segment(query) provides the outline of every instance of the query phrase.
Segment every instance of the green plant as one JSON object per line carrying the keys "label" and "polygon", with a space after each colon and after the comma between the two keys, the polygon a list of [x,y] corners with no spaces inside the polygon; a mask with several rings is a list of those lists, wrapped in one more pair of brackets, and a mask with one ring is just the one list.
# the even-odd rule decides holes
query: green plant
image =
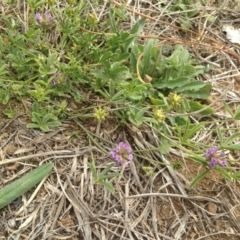
{"label": "green plant", "polygon": [[38,102],[42,102],[49,99],[49,96],[48,95],[52,92],[49,90],[37,83],[34,83],[34,90],[30,90],[29,93],[31,97]]}
{"label": "green plant", "polygon": [[106,181],[107,179],[111,179],[115,177],[120,176],[120,174],[118,173],[107,173],[110,171],[114,164],[111,164],[106,167],[99,175],[97,172],[97,170],[94,162],[92,163],[87,163],[89,168],[90,168],[94,178],[94,182],[102,185],[107,189],[113,194],[114,194],[115,190],[112,184],[111,183]]}
{"label": "green plant", "polygon": [[191,0],[174,0],[172,3],[171,8],[170,6],[169,11],[173,12],[178,11],[180,12],[179,22],[180,22],[182,28],[188,29],[192,27],[192,25],[191,18],[195,17],[201,10],[202,7],[205,6],[206,2],[203,0],[199,0],[195,1]]}
{"label": "green plant", "polygon": [[51,108],[49,110],[45,110],[44,108],[39,109],[39,107],[38,103],[34,102],[32,106],[32,108],[31,119],[32,123],[27,124],[27,128],[39,128],[44,131],[47,132],[51,129],[49,128],[57,127],[61,125],[61,123],[62,122],[58,121],[58,117],[54,114],[56,114],[56,112],[54,113]]}
{"label": "green plant", "polygon": [[44,164],[37,168],[32,171],[26,175],[22,177],[8,185],[0,189],[0,209],[7,205],[29,190],[43,179],[49,174],[53,167],[53,163],[47,163],[49,164]]}
{"label": "green plant", "polygon": [[235,112],[235,114],[230,107],[224,102],[223,103],[223,104],[226,110],[231,116],[233,120],[240,120],[240,107],[237,108]]}
{"label": "green plant", "polygon": [[[90,118],[94,118],[99,122],[98,126],[104,127],[105,122],[117,122],[116,130],[119,126],[129,128],[133,125],[138,128],[147,128],[151,130],[158,145],[156,150],[164,154],[170,154],[173,148],[195,157],[191,158],[208,169],[194,180],[194,184],[211,171],[222,171],[223,175],[239,178],[239,174],[231,172],[226,168],[209,169],[207,159],[201,156],[203,146],[202,142],[198,143],[195,137],[204,132],[209,123],[208,116],[214,113],[214,109],[208,105],[211,89],[211,85],[202,79],[201,75],[211,69],[192,57],[190,50],[184,44],[168,45],[159,44],[158,39],[143,39],[141,35],[143,30],[147,29],[146,20],[142,17],[129,29],[122,27],[126,22],[131,14],[123,3],[119,8],[109,5],[108,17],[99,19],[91,5],[83,1],[68,1],[69,4],[60,10],[57,1],[49,0],[47,9],[43,7],[46,1],[28,0],[29,12],[28,26],[23,25],[26,21],[25,16],[19,15],[15,12],[11,15],[2,14],[3,25],[0,38],[0,103],[7,105],[3,113],[10,118],[16,117],[17,112],[13,107],[12,100],[22,103],[29,116],[30,122],[26,127],[38,129],[46,132],[59,125],[67,118],[78,120],[83,122]],[[168,12],[179,11],[181,27],[190,28],[192,23],[192,18],[197,16],[202,7],[206,5],[206,1],[174,0],[169,4]],[[112,170],[113,164],[108,165],[100,174],[94,161],[88,165],[93,174],[95,182],[104,185],[109,191],[114,192],[114,187],[106,180],[120,175],[116,173],[108,173]],[[236,131],[230,136],[222,134],[222,129],[216,130],[219,148],[230,151],[239,149],[238,139],[239,135]],[[240,106],[234,112],[227,103],[223,103],[231,117],[225,121],[234,121],[240,119]],[[192,112],[196,112],[205,119],[196,120]],[[176,171],[182,166],[178,161],[172,166]],[[151,169],[145,168],[146,174],[152,174]],[[14,0],[6,2],[14,5]],[[95,1],[94,4],[98,4],[102,1]],[[86,17],[80,19],[79,15]]]}
{"label": "green plant", "polygon": [[[144,49],[143,53],[143,57],[139,66],[142,78],[147,75],[152,77],[152,86],[156,89],[167,95],[171,92],[174,92],[182,94],[182,96],[186,97],[197,98],[209,98],[210,96],[211,85],[206,83],[202,81],[197,81],[195,78],[206,71],[206,67],[196,64],[195,60],[191,59],[189,52],[180,45],[176,45],[174,49],[168,46],[162,47],[158,47],[155,40],[149,40]],[[172,50],[171,56],[167,57],[164,56],[165,49],[171,52]]]}

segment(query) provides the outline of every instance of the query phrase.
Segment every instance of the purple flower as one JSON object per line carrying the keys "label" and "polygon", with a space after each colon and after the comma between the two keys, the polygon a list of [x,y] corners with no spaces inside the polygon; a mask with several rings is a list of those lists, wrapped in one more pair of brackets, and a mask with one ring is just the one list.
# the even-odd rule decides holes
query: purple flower
{"label": "purple flower", "polygon": [[35,18],[37,23],[42,25],[43,26],[47,26],[51,25],[51,24],[54,20],[54,19],[51,14],[47,12],[43,15],[42,14],[38,12],[37,14],[36,12]]}
{"label": "purple flower", "polygon": [[51,80],[51,83],[49,83],[53,86],[56,85],[56,81],[55,80]]}
{"label": "purple flower", "polygon": [[119,164],[125,164],[125,166],[129,166],[130,162],[133,160],[132,149],[127,143],[121,142],[110,152],[111,159],[112,158]]}
{"label": "purple flower", "polygon": [[212,157],[210,162],[209,165],[211,168],[214,168],[218,162],[218,159],[214,157]]}
{"label": "purple flower", "polygon": [[218,151],[218,147],[215,146],[207,150],[205,154],[206,156],[206,158],[208,158],[212,155],[216,153]]}
{"label": "purple flower", "polygon": [[50,13],[45,13],[44,16],[45,16],[45,20],[48,21],[53,21],[53,18]]}
{"label": "purple flower", "polygon": [[38,12],[37,14],[36,12],[35,18],[38,23],[40,23],[42,20],[41,14]]}
{"label": "purple flower", "polygon": [[221,160],[223,161],[227,161],[227,157],[225,153],[225,152],[222,151],[221,154]]}
{"label": "purple flower", "polygon": [[63,73],[59,72],[56,73],[51,76],[51,80],[50,84],[53,86],[58,85],[64,86],[66,83],[67,78],[66,77]]}
{"label": "purple flower", "polygon": [[227,166],[227,158],[226,154],[222,151],[220,152],[218,151],[218,147],[214,146],[216,147],[213,147],[207,150],[205,154],[207,160],[210,161],[208,165],[209,165],[210,168],[214,168],[218,165],[221,165],[219,166],[223,167]]}
{"label": "purple flower", "polygon": [[227,161],[226,160],[222,160],[222,162],[221,160],[219,164],[223,167],[227,166]]}

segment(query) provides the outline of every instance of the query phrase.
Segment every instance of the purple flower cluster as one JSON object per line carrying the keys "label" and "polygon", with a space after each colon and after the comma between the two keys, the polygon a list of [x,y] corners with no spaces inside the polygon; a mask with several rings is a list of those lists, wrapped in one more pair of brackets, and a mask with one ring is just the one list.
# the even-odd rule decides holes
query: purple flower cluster
{"label": "purple flower cluster", "polygon": [[132,149],[127,143],[121,142],[111,151],[110,155],[112,159],[113,158],[118,164],[125,164],[125,166],[129,166],[130,162],[133,160]]}
{"label": "purple flower cluster", "polygon": [[42,21],[42,17],[40,13],[36,13],[35,18],[38,23],[40,23]]}
{"label": "purple flower cluster", "polygon": [[226,155],[222,150],[219,155],[218,151],[218,147],[214,146],[216,147],[213,147],[207,150],[205,154],[207,160],[210,160],[209,165],[210,168],[214,168],[218,164],[223,167],[227,166],[227,157]]}
{"label": "purple flower cluster", "polygon": [[35,19],[38,24],[48,25],[52,23],[51,22],[55,21],[54,20],[54,19],[51,15],[51,14],[46,12],[44,15],[42,15],[38,12],[37,14],[36,12]]}
{"label": "purple flower cluster", "polygon": [[64,86],[66,83],[67,78],[66,77],[63,73],[59,72],[56,73],[51,76],[51,80],[50,84],[53,86],[58,85]]}

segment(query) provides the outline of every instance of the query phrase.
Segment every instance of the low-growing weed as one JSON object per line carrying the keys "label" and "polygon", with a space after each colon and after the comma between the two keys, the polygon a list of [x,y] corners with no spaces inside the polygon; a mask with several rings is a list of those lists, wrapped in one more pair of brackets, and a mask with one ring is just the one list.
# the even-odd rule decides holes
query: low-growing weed
{"label": "low-growing weed", "polygon": [[[27,2],[30,9],[29,13],[28,26],[21,24],[25,21],[19,21],[23,16],[12,17],[3,14],[4,26],[1,30],[0,43],[0,103],[7,105],[4,114],[10,118],[14,117],[16,113],[10,104],[11,100],[16,99],[22,102],[25,107],[24,101],[29,98],[32,103],[32,109],[27,109],[31,123],[27,124],[27,128],[33,128],[48,132],[51,128],[58,127],[68,116],[73,117],[76,113],[67,112],[68,101],[79,103],[86,101],[89,92],[93,93],[112,109],[111,114],[115,115],[121,123],[130,123],[137,126],[144,125],[153,131],[155,135],[161,139],[158,150],[165,154],[169,153],[172,148],[177,148],[190,154],[196,152],[192,159],[209,168],[194,180],[192,186],[214,168],[220,171],[229,178],[238,178],[238,175],[233,175],[223,171],[226,166],[219,157],[214,155],[217,151],[204,158],[198,147],[197,141],[193,139],[196,134],[204,130],[206,122],[194,122],[190,115],[193,111],[202,116],[207,116],[213,113],[214,109],[205,104],[211,95],[211,84],[202,80],[201,75],[211,69],[192,57],[187,47],[182,44],[171,45],[167,44],[161,44],[155,39],[149,39],[143,42],[137,38],[144,28],[147,21],[143,18],[139,19],[130,29],[124,30],[122,24],[129,15],[124,7],[117,8],[109,7],[108,17],[100,23],[89,6],[81,1],[67,1],[72,5],[60,10],[54,7],[54,1],[50,1],[48,11],[43,8],[45,1],[38,1],[32,0]],[[94,181],[103,185],[113,192],[112,184],[106,183],[106,179],[118,176],[116,173],[108,174],[113,166],[112,164],[98,174],[94,163],[88,164],[94,176]],[[198,8],[194,9],[192,1],[173,1],[174,6],[171,10],[181,10],[184,18],[190,18],[199,13]],[[105,109],[95,105],[85,109],[85,116],[95,118],[100,123],[105,121],[109,116]],[[240,146],[233,143],[239,135],[234,135],[230,138],[224,140],[219,129],[218,134],[221,149],[240,150]],[[119,156],[125,156],[127,146],[122,143],[112,156],[117,162],[121,162]],[[234,112],[225,104],[227,110],[235,121],[239,119],[239,109]],[[151,177],[154,173],[149,166],[143,170]],[[189,28],[190,23],[182,22],[183,27]],[[196,5],[203,6],[205,1],[197,1]],[[176,163],[173,169],[179,169],[182,164]],[[7,3],[13,4],[14,0]]]}

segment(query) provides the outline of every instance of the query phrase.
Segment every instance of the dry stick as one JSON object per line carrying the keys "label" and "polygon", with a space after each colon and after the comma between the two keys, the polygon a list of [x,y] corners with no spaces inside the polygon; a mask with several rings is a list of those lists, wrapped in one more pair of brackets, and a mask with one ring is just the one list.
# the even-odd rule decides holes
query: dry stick
{"label": "dry stick", "polygon": [[[52,151],[44,153],[35,154],[21,157],[17,158],[8,159],[6,160],[0,161],[0,166],[2,165],[11,163],[26,160],[33,159],[33,158],[45,156],[50,155],[55,155],[52,157],[57,158],[67,158],[79,156],[83,155],[84,153],[89,151],[92,150],[96,150],[100,151],[95,147],[85,147],[80,149],[84,149],[84,150],[76,152],[76,154],[74,151],[70,150],[64,150]],[[70,155],[60,155],[60,156],[57,154],[72,154]],[[56,156],[57,155],[59,156]]]}
{"label": "dry stick", "polygon": [[13,132],[10,137],[6,140],[0,148],[0,150],[4,148],[15,134],[17,133],[18,129],[15,131],[14,130],[14,134]]}
{"label": "dry stick", "polygon": [[24,207],[26,207],[25,208],[29,206],[29,205],[33,200],[38,193],[40,189],[45,182],[48,177],[47,175],[37,186],[37,187],[34,191],[31,196],[28,200],[26,204],[26,205],[21,207],[15,214],[15,216],[21,215],[20,214],[24,209]]}
{"label": "dry stick", "polygon": [[208,197],[197,195],[183,195],[179,194],[163,193],[148,193],[144,194],[140,194],[128,196],[125,198],[131,198],[148,197],[177,197],[189,200],[200,200],[209,201],[217,203],[220,203],[221,201]]}
{"label": "dry stick", "polygon": [[[53,231],[55,227],[59,216],[63,207],[64,203],[66,199],[66,196],[63,194],[60,202],[58,206],[58,208],[55,214],[54,215],[54,219],[52,220],[52,224],[50,230]],[[67,183],[65,182],[63,187],[66,189],[67,187]],[[49,236],[49,240],[53,239],[52,235],[50,238]]]}
{"label": "dry stick", "polygon": [[[129,219],[128,215],[129,213],[129,200],[128,202],[127,198],[125,198],[125,210],[124,208],[125,212],[125,218],[124,225],[129,237],[131,238],[129,239],[134,239],[130,230],[131,225]],[[129,196],[129,180],[125,185],[125,196]]]}
{"label": "dry stick", "polygon": [[136,183],[140,189],[142,191],[140,192],[145,192],[144,188],[143,187],[139,178],[139,174],[137,172],[136,167],[134,162],[132,161],[130,164],[131,171],[136,181]]}
{"label": "dry stick", "polygon": [[156,206],[156,198],[152,198],[150,199],[151,201],[152,220],[152,223],[155,236],[157,240],[160,240],[158,234],[159,230],[158,232],[158,226],[157,222],[158,222],[156,214],[157,211]]}
{"label": "dry stick", "polygon": [[38,212],[42,206],[39,202],[39,205],[33,212],[29,214],[28,218],[17,228],[19,229],[15,231],[18,233],[20,233],[20,231],[24,229],[34,221],[34,218],[36,218]]}
{"label": "dry stick", "polygon": [[[25,160],[33,159],[33,158],[45,156],[49,155],[53,155],[61,153],[73,153],[73,151],[67,150],[61,150],[59,151],[52,151],[44,153],[35,154],[21,157],[17,158],[8,159],[6,160],[0,161],[0,166],[2,165],[11,163],[20,161]],[[72,157],[72,154],[71,156],[65,155],[61,156],[64,157]]]}

